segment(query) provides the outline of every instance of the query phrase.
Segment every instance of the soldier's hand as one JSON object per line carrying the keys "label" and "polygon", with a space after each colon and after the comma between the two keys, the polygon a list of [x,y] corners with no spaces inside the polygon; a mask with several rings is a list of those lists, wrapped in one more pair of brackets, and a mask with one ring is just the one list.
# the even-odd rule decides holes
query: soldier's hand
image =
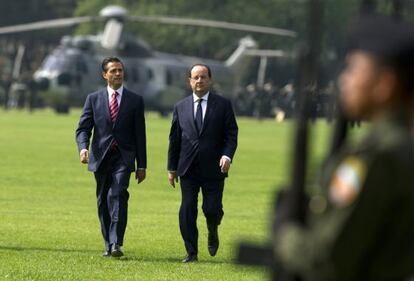
{"label": "soldier's hand", "polygon": [[170,184],[174,189],[175,187],[175,183],[178,183],[178,177],[176,173],[176,172],[169,171],[168,174],[168,179]]}
{"label": "soldier's hand", "polygon": [[273,228],[275,231],[279,229],[286,223],[292,220],[297,214],[292,207],[292,202],[300,202],[301,206],[300,209],[307,210],[309,203],[309,198],[307,195],[299,196],[292,191],[291,187],[285,187],[278,191],[278,195],[276,201],[276,214],[274,218],[273,224]]}
{"label": "soldier's hand", "polygon": [[84,164],[88,163],[89,159],[89,153],[87,149],[82,149],[80,152],[80,162]]}
{"label": "soldier's hand", "polygon": [[137,169],[135,173],[135,178],[138,182],[138,184],[139,184],[145,180],[146,176],[146,170],[144,169]]}

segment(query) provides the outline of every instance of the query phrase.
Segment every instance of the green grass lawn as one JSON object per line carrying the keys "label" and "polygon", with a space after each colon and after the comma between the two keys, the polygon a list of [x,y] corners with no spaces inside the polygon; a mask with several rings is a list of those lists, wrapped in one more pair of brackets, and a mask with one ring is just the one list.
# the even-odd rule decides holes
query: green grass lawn
{"label": "green grass lawn", "polygon": [[[104,258],[100,256],[104,249],[97,215],[93,174],[87,172],[86,165],[80,165],[74,135],[80,112],[74,109],[70,115],[57,115],[51,111],[45,110],[32,113],[15,111],[0,111],[0,280],[227,280],[265,280],[268,274],[264,269],[236,266],[233,262],[239,241],[246,240],[265,242],[269,235],[269,213],[276,188],[289,180],[290,170],[289,161],[292,130],[292,122],[278,123],[271,120],[259,121],[239,117],[239,144],[229,177],[226,181],[224,197],[224,219],[219,229],[221,242],[218,254],[213,258],[208,255],[205,221],[200,208],[199,213],[199,262],[194,264],[180,264],[185,252],[178,225],[178,212],[180,201],[180,190],[169,187],[166,171],[166,159],[170,118],[162,119],[151,113],[147,113],[148,165],[147,178],[143,184],[137,185],[132,179],[130,185],[129,218],[124,247],[126,256],[121,259]],[[320,120],[315,127],[313,152],[320,156],[327,146],[329,127]]]}

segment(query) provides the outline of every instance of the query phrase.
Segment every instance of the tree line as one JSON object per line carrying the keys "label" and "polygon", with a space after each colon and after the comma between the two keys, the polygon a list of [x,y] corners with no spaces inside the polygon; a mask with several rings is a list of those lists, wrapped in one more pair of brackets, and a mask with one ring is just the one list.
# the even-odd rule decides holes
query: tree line
{"label": "tree line", "polygon": [[[24,23],[40,20],[76,16],[97,15],[102,8],[107,5],[120,5],[126,8],[131,15],[162,15],[219,20],[283,28],[297,31],[300,39],[294,39],[258,34],[252,34],[261,49],[280,49],[290,51],[294,50],[299,40],[303,38],[306,20],[307,1],[303,0],[186,0],[160,0],[156,1],[148,0],[13,0],[15,1],[0,1],[0,8],[3,12],[0,22],[0,26]],[[126,23],[126,30],[131,32],[147,41],[154,49],[166,52],[224,60],[231,54],[237,46],[239,39],[248,34],[244,32],[229,31],[210,28],[174,26],[149,23]],[[32,46],[26,55],[29,62],[28,69],[37,67],[41,59],[51,48],[59,43],[61,36],[72,33],[84,34],[97,33],[102,26],[98,24],[84,24],[74,29],[69,28],[31,32],[0,37],[0,67],[5,57],[11,59],[15,54],[18,44],[24,44]],[[328,69],[327,73],[332,73],[332,68],[338,67],[336,59],[340,56],[346,40],[346,28],[351,18],[358,13],[359,0],[326,0],[323,43],[323,57]],[[270,60],[267,71],[269,78],[286,80],[291,75],[294,68],[292,61],[276,60]],[[391,8],[391,0],[379,1],[379,11],[388,12]],[[413,1],[405,1],[404,15],[409,17],[414,9]],[[254,81],[258,60],[255,61],[246,83]]]}

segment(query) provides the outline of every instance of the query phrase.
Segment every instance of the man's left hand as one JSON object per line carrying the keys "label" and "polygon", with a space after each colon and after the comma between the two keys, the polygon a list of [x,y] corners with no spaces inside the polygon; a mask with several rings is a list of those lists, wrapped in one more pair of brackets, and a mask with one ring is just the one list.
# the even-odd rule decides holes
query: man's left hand
{"label": "man's left hand", "polygon": [[146,170],[144,169],[137,169],[135,173],[135,178],[138,182],[138,184],[139,184],[145,180],[146,176]]}
{"label": "man's left hand", "polygon": [[230,160],[227,158],[223,156],[224,157],[221,157],[219,165],[221,169],[222,174],[223,173],[227,173],[229,171],[230,167]]}

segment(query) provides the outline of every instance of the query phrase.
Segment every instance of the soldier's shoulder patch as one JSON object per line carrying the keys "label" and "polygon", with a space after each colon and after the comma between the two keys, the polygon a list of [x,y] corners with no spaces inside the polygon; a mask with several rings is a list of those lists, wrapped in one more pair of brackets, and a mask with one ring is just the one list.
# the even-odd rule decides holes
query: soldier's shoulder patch
{"label": "soldier's shoulder patch", "polygon": [[347,206],[353,202],[357,197],[365,180],[366,174],[366,163],[361,159],[354,156],[345,158],[339,165],[333,174],[330,184],[329,189],[329,198],[332,203],[333,204],[338,207],[343,207]]}

